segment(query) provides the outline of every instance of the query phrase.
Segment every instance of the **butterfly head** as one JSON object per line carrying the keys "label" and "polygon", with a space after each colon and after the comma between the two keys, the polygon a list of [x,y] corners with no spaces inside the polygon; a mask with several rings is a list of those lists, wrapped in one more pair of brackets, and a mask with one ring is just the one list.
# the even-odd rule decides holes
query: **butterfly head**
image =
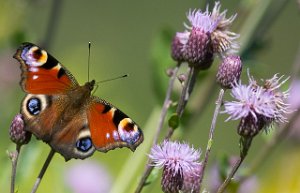
{"label": "butterfly head", "polygon": [[94,88],[95,84],[95,80],[92,80],[92,81],[85,83],[84,87],[88,89],[90,91],[92,91]]}

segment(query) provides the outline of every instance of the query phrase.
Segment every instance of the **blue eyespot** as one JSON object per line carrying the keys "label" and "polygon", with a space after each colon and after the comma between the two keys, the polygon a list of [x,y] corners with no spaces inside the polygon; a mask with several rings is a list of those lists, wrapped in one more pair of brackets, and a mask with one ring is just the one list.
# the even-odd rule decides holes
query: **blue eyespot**
{"label": "blue eyespot", "polygon": [[37,98],[32,98],[28,100],[27,105],[27,109],[30,114],[34,115],[38,115],[41,111],[41,101]]}
{"label": "blue eyespot", "polygon": [[86,152],[91,149],[92,145],[92,142],[90,137],[87,137],[79,139],[76,143],[76,147],[79,151],[84,152]]}

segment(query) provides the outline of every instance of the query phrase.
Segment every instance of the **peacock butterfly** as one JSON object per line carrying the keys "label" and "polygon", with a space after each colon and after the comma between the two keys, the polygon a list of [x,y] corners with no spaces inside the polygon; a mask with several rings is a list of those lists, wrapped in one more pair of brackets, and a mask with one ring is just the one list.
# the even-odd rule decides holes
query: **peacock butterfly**
{"label": "peacock butterfly", "polygon": [[54,150],[62,155],[67,160],[74,158],[84,159],[92,155],[95,150],[106,152],[116,148],[127,147],[134,151],[139,144],[143,142],[143,133],[137,124],[123,112],[104,100],[94,96],[91,93],[95,84],[94,80],[86,83],[81,87],[72,74],[61,64],[53,57],[44,50],[37,46],[31,43],[23,43],[18,49],[13,57],[21,63],[21,79],[20,84],[23,91],[27,93],[21,104],[21,113],[24,117],[25,129],[33,134],[38,138],[49,144]]}

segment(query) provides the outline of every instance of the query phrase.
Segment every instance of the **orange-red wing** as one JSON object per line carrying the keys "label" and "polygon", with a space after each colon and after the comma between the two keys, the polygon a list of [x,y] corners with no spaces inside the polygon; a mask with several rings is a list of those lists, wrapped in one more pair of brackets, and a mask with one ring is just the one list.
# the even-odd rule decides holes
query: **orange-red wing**
{"label": "orange-red wing", "polygon": [[94,145],[97,150],[104,152],[106,152],[112,149],[124,147],[129,147],[133,152],[139,144],[143,141],[143,134],[140,128],[126,115],[116,108],[112,106],[108,103],[95,97],[90,106],[87,110],[87,114],[91,136]]}
{"label": "orange-red wing", "polygon": [[22,72],[21,75],[21,85],[23,90],[28,93],[35,94],[57,94],[62,93],[71,88],[78,86],[78,83],[68,70],[64,67],[53,57],[44,50],[37,46],[33,44],[29,43],[23,43],[19,48],[14,56],[20,63]]}
{"label": "orange-red wing", "polygon": [[65,74],[58,78],[56,75],[58,73],[56,69],[48,70],[40,68],[33,68],[31,67],[27,73],[26,80],[22,83],[24,86],[24,90],[27,92],[34,94],[56,94],[64,92],[70,88],[72,84],[72,82],[70,78]]}

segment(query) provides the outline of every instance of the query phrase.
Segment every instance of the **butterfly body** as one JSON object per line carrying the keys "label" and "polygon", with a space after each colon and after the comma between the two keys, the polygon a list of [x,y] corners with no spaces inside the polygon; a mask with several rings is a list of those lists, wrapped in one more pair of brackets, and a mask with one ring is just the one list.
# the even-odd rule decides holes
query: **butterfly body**
{"label": "butterfly body", "polygon": [[54,150],[58,152],[68,160],[72,158],[78,158],[83,159],[92,155],[95,150],[105,152],[118,147],[127,147],[134,151],[137,146],[143,141],[143,135],[141,130],[134,121],[118,109],[109,103],[91,94],[95,84],[94,80],[80,86],[70,72],[53,57],[44,50],[33,44],[29,43],[23,43],[14,56],[21,64],[21,80],[20,84],[22,88],[27,94],[23,100],[21,106],[21,113],[23,116],[27,131],[31,132],[38,138],[49,144]]}

